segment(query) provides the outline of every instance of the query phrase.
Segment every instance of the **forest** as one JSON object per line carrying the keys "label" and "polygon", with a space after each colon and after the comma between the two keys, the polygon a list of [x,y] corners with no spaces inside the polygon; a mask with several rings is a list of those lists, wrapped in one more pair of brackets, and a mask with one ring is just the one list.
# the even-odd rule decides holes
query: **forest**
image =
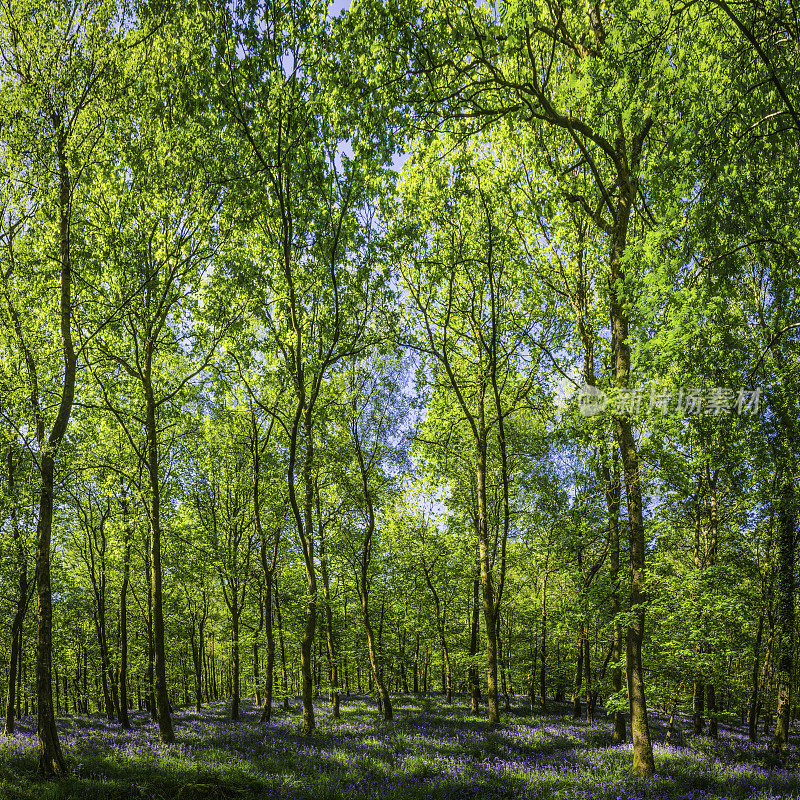
{"label": "forest", "polygon": [[800,797],[800,745],[791,723],[800,716],[796,548],[800,438],[800,270],[800,10],[789,0],[178,0],[0,0],[0,701],[0,796],[9,798],[458,797]]}

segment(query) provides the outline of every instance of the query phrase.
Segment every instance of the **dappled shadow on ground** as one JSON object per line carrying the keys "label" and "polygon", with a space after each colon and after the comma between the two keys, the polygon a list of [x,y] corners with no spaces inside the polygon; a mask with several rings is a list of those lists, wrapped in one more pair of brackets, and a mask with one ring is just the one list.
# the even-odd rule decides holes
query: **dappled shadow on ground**
{"label": "dappled shadow on ground", "polygon": [[332,720],[322,699],[317,701],[318,731],[312,736],[301,735],[298,703],[290,713],[277,709],[270,724],[259,724],[260,710],[246,700],[239,722],[229,721],[225,704],[213,704],[198,713],[191,709],[175,710],[176,744],[160,745],[156,725],[142,711],[131,714],[132,730],[126,731],[97,715],[60,717],[59,729],[71,774],[64,782],[40,782],[34,776],[37,748],[34,717],[23,720],[14,736],[0,740],[0,797],[8,800],[27,798],[141,798],[183,800],[214,798],[426,798],[596,798],[600,800],[729,797],[739,798],[800,797],[800,780],[794,776],[798,747],[793,743],[788,769],[771,769],[766,766],[766,739],[753,745],[732,721],[721,727],[720,741],[685,735],[683,747],[664,745],[667,717],[652,713],[658,775],[645,781],[630,776],[631,745],[612,746],[610,725],[601,710],[594,725],[574,720],[559,705],[530,716],[521,704],[492,731],[483,718],[471,715],[464,696],[447,707],[440,699],[396,697],[394,721],[383,722],[371,697],[343,698],[341,720]]}

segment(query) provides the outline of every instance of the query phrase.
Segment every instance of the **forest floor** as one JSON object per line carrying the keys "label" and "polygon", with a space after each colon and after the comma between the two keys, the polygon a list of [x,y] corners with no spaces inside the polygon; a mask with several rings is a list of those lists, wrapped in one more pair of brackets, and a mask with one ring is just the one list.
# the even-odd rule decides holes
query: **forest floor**
{"label": "forest floor", "polygon": [[220,800],[269,798],[313,800],[379,798],[383,800],[465,798],[596,798],[603,800],[731,798],[800,798],[800,748],[793,737],[786,768],[770,766],[766,735],[753,745],[742,728],[732,720],[721,723],[719,740],[687,735],[688,719],[678,719],[683,732],[683,746],[666,745],[666,717],[650,712],[657,776],[642,781],[630,774],[631,745],[611,746],[611,724],[601,711],[594,726],[572,719],[565,705],[547,714],[522,711],[503,715],[501,728],[489,732],[485,719],[470,714],[468,700],[462,697],[448,707],[440,699],[395,697],[395,721],[383,722],[372,699],[343,696],[340,721],[331,720],[328,703],[316,700],[318,730],[311,738],[301,736],[298,701],[291,712],[277,711],[271,724],[259,725],[260,709],[245,699],[239,723],[226,718],[227,704],[215,703],[197,713],[187,708],[175,710],[176,744],[159,745],[157,727],[144,712],[131,712],[132,729],[126,732],[97,714],[58,717],[58,727],[71,776],[61,781],[43,781],[35,777],[37,746],[35,717],[22,719],[13,737],[0,737],[0,800],[109,799],[146,798],[150,800]]}

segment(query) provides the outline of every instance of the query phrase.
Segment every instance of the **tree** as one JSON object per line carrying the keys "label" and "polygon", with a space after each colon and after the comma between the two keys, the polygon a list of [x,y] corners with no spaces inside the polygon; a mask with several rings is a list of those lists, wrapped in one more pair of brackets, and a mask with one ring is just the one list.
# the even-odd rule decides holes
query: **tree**
{"label": "tree", "polygon": [[386,268],[376,254],[377,229],[372,200],[383,175],[368,153],[355,152],[352,159],[339,157],[343,131],[336,126],[337,115],[325,82],[335,70],[334,54],[325,50],[327,36],[324,6],[317,2],[300,2],[266,9],[232,4],[219,19],[220,102],[237,130],[239,162],[246,165],[246,176],[230,206],[235,217],[253,220],[261,235],[260,247],[247,242],[250,272],[247,278],[257,310],[257,340],[265,351],[267,364],[279,366],[286,390],[280,407],[272,412],[287,438],[288,500],[305,563],[308,594],[301,657],[304,730],[310,734],[315,728],[311,663],[317,616],[318,593],[314,527],[315,430],[319,398],[334,366],[346,357],[361,352],[383,335],[377,314],[391,302]]}
{"label": "tree", "polygon": [[[406,342],[428,359],[434,385],[452,395],[468,431],[471,453],[465,458],[474,465],[475,517],[487,642],[488,712],[490,725],[499,723],[497,676],[497,616],[502,598],[506,565],[506,548],[511,522],[511,487],[513,467],[510,462],[506,435],[507,419],[527,406],[536,384],[533,358],[521,348],[538,333],[536,313],[520,292],[517,255],[496,214],[501,185],[492,181],[491,162],[480,149],[458,150],[453,162],[443,156],[452,145],[445,140],[437,142],[420,157],[415,173],[410,173],[404,200],[404,224],[416,223],[403,259],[403,277],[421,324],[410,329]],[[498,521],[499,547],[492,546],[487,484],[490,466],[490,435],[496,437],[501,510]],[[447,419],[452,430],[461,421]],[[498,564],[496,574],[492,566],[496,551]]]}
{"label": "tree", "polygon": [[[8,209],[8,259],[2,272],[6,298],[18,346],[25,360],[40,483],[36,544],[36,587],[38,604],[37,695],[38,731],[41,747],[39,768],[43,775],[62,776],[66,771],[55,725],[52,696],[52,600],[50,555],[56,465],[72,414],[80,350],[74,344],[77,304],[73,292],[76,279],[90,280],[91,262],[75,251],[75,233],[82,228],[81,207],[88,168],[114,114],[114,89],[118,87],[118,57],[121,39],[112,27],[117,5],[102,0],[49,4],[6,1],[0,8],[0,94],[5,112],[2,124],[4,174],[16,173],[29,190],[21,205]],[[27,226],[17,227],[27,215],[23,209],[36,208],[45,220],[54,220],[58,245],[55,255],[45,244],[46,259],[58,265],[55,296],[47,298],[47,323],[59,330],[61,372],[57,377],[38,359],[31,345],[30,329],[21,315],[20,302],[26,281],[31,279],[28,254],[12,240],[21,233],[33,235]],[[54,414],[41,395],[52,380],[59,397]]]}

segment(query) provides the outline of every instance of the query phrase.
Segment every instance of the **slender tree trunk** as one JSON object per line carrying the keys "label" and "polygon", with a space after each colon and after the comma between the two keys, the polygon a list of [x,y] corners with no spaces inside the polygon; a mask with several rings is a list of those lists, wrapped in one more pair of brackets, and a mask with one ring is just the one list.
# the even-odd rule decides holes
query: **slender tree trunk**
{"label": "slender tree trunk", "polygon": [[[274,684],[275,644],[272,617],[272,589],[277,559],[279,535],[275,535],[271,562],[268,558],[266,536],[261,522],[260,469],[261,445],[259,439],[259,427],[255,412],[251,410],[251,450],[252,460],[254,525],[260,544],[260,554],[262,570],[264,574],[264,592],[267,606],[261,605],[261,618],[259,624],[260,633],[262,623],[266,626],[267,656],[264,707],[261,716],[261,722],[269,722],[271,718]],[[254,662],[257,670],[257,637],[254,641]],[[258,674],[255,678],[258,692]],[[284,682],[285,680],[285,660],[284,662]],[[280,644],[283,650],[282,635]],[[267,442],[270,436],[267,432]],[[275,584],[277,593],[277,578]]]}
{"label": "slender tree trunk", "polygon": [[56,715],[61,715],[61,710],[60,687],[59,674],[57,668],[54,668],[53,675],[53,680],[56,694],[55,703]]}
{"label": "slender tree trunk", "polygon": [[752,677],[751,678],[751,692],[748,707],[748,735],[750,740],[755,742],[757,738],[757,731],[759,683],[759,665],[760,651],[763,634],[764,620],[763,612],[759,617],[759,621],[756,639],[754,647]]}
{"label": "slender tree trunk", "polygon": [[791,686],[793,667],[793,638],[795,622],[794,593],[796,515],[794,483],[788,475],[784,477],[778,514],[777,559],[776,619],[779,642],[777,663],[778,687],[778,696],[776,716],[776,725],[771,746],[772,750],[783,755],[787,751],[790,716]]}
{"label": "slender tree trunk", "polygon": [[693,692],[693,727],[695,735],[701,735],[704,727],[705,707],[705,684],[700,678],[694,681]]}
{"label": "slender tree trunk", "polygon": [[[111,668],[107,640],[105,613],[104,608],[98,611],[98,636],[101,661],[101,684],[106,717],[110,721],[114,719],[114,711],[113,700],[111,692]],[[105,601],[103,600],[101,605],[105,606]]]}
{"label": "slender tree trunk", "polygon": [[582,622],[578,640],[578,656],[574,678],[573,691],[573,711],[572,713],[573,719],[580,719],[582,714],[581,707],[581,691],[583,679],[584,649],[584,642],[585,630]]}
{"label": "slender tree trunk", "polygon": [[[652,775],[655,770],[648,720],[642,659],[645,613],[645,538],[638,453],[629,416],[615,415],[617,441],[622,461],[628,511],[630,571],[630,621],[626,634],[626,669],[633,748],[633,770],[638,776]],[[630,351],[628,343],[628,318],[625,309],[623,256],[626,248],[628,227],[632,206],[631,177],[621,159],[622,173],[620,177],[621,189],[616,208],[616,220],[613,228],[610,263],[610,317],[615,365],[615,378],[618,388],[627,388],[630,374]]]}
{"label": "slender tree trunk", "polygon": [[[306,616],[300,652],[301,692],[303,711],[303,733],[309,735],[315,730],[315,718],[313,706],[313,648],[317,619],[317,592],[313,520],[313,490],[312,469],[314,457],[313,426],[312,407],[306,404],[305,390],[301,383],[294,423],[290,440],[288,470],[289,497],[302,548],[307,580]],[[303,507],[302,512],[298,501],[295,484],[295,471],[298,428],[301,418],[303,423],[303,434],[305,450],[302,469],[302,478],[304,490]]]}
{"label": "slender tree trunk", "polygon": [[11,647],[7,689],[7,701],[6,705],[5,734],[10,735],[14,732],[16,688],[21,654],[21,633],[29,599],[28,564],[21,535],[18,527],[17,512],[14,495],[15,489],[15,476],[17,464],[14,458],[14,449],[10,446],[8,457],[8,477],[9,495],[12,504],[11,519],[12,530],[18,562],[18,570],[16,608],[12,622],[10,640]]}
{"label": "slender tree trunk", "polygon": [[71,211],[71,183],[64,146],[66,134],[61,119],[54,117],[54,128],[57,132],[57,156],[59,171],[60,328],[64,372],[58,411],[45,448],[38,406],[38,396],[34,401],[37,418],[37,434],[41,448],[39,513],[36,537],[36,582],[38,602],[36,672],[38,729],[40,748],[38,771],[45,776],[61,776],[66,774],[66,767],[61,751],[52,704],[52,598],[50,564],[50,552],[53,512],[55,457],[67,429],[74,399],[77,362],[72,340],[71,323],[72,306],[71,291],[70,225]]}
{"label": "slender tree trunk", "polygon": [[[269,722],[271,718],[275,679],[274,669],[275,661],[275,640],[272,615],[273,571],[271,570],[265,580],[266,603],[264,611],[265,615],[264,619],[267,644],[267,652],[264,707],[261,717],[261,722]],[[285,663],[284,665],[284,682],[285,680]]]}
{"label": "slender tree trunk", "polygon": [[718,736],[717,709],[715,684],[709,682],[706,686],[706,703],[709,726],[709,736],[716,739]]}
{"label": "slender tree trunk", "polygon": [[[613,453],[613,464],[611,468],[603,466],[604,481],[606,486],[606,500],[610,529],[610,577],[612,584],[612,613],[614,617],[613,638],[611,657],[614,663],[611,672],[612,689],[617,696],[622,692],[622,669],[620,665],[622,654],[622,630],[617,618],[621,608],[619,585],[619,566],[620,546],[619,515],[621,495],[620,477],[618,465],[618,453],[615,449]],[[613,714],[614,720],[614,733],[612,739],[613,744],[620,744],[626,741],[626,724],[624,712],[616,709]]]}
{"label": "slender tree trunk", "polygon": [[[479,711],[479,705],[481,701],[479,673],[475,658],[478,652],[478,642],[480,622],[480,568],[478,563],[475,577],[472,582],[472,598],[470,644],[470,665],[468,674],[469,679],[471,702],[471,712],[476,715]],[[417,653],[419,644],[419,635],[417,635]],[[415,694],[417,689],[415,672]]]}
{"label": "slender tree trunk", "polygon": [[591,654],[588,633],[588,624],[585,624],[585,629],[587,633],[584,637],[584,676],[585,680],[587,723],[594,724],[595,705],[597,694],[594,689],[592,683]]}
{"label": "slender tree trunk", "polygon": [[288,696],[288,676],[284,637],[283,633],[282,620],[279,597],[278,579],[277,574],[274,577],[274,585],[275,589],[274,594],[276,615],[278,627],[282,671],[281,680],[281,689],[283,696],[282,706],[284,710],[289,710],[290,706]]}
{"label": "slender tree trunk", "polygon": [[497,658],[497,634],[495,596],[491,565],[491,547],[489,539],[486,493],[486,447],[483,414],[480,414],[480,425],[481,437],[478,442],[476,471],[478,503],[478,537],[484,616],[486,631],[487,699],[488,723],[491,728],[499,724],[498,669]]}
{"label": "slender tree trunk", "polygon": [[420,683],[419,679],[420,675],[419,661],[420,643],[420,633],[417,631],[415,638],[414,667],[413,676],[413,693],[417,696],[420,692]]}
{"label": "slender tree trunk", "polygon": [[[706,484],[708,488],[709,533],[708,554],[706,561],[708,567],[713,568],[717,563],[718,541],[719,533],[718,528],[717,505],[716,488],[718,471],[711,472],[708,459],[706,465]],[[716,739],[718,735],[716,691],[713,681],[709,681],[706,686],[706,702],[709,726],[709,736]]]}
{"label": "slender tree trunk", "polygon": [[556,639],[555,647],[556,661],[556,687],[554,695],[554,701],[557,703],[565,703],[562,666],[561,653],[558,639]]}
{"label": "slender tree trunk", "polygon": [[[24,607],[19,607],[20,600],[18,595],[18,603],[14,618],[12,622],[10,661],[8,679],[5,727],[4,732],[6,736],[14,733],[15,721],[15,702],[17,698],[16,687],[18,679],[20,656],[20,634],[22,621],[25,613]],[[21,602],[25,603],[27,598],[27,586],[23,591],[21,586],[19,587],[24,598]],[[20,584],[22,581],[22,574],[20,574]]]}
{"label": "slender tree trunk", "polygon": [[323,580],[323,590],[325,602],[325,621],[328,669],[330,686],[330,699],[332,706],[332,715],[334,719],[340,719],[340,707],[338,667],[338,657],[334,641],[333,620],[327,563],[323,547],[322,531],[320,527],[320,544],[321,572]]}
{"label": "slender tree trunk", "polygon": [[123,580],[120,592],[120,626],[119,630],[120,644],[119,687],[119,721],[122,729],[130,729],[130,722],[128,712],[128,656],[127,611],[127,596],[130,574],[130,543],[131,533],[127,518],[127,503],[123,489],[122,502],[122,509],[125,520],[123,531]]}
{"label": "slender tree trunk", "polygon": [[[143,380],[146,405],[145,421],[147,444],[147,464],[150,494],[149,514],[150,530],[150,580],[153,603],[153,653],[155,709],[159,729],[161,743],[173,743],[175,739],[170,710],[166,678],[165,635],[163,611],[162,567],[161,560],[161,540],[159,460],[156,415],[156,408],[150,376],[152,352],[148,350]],[[154,343],[147,345],[152,348]]]}
{"label": "slender tree trunk", "polygon": [[385,720],[392,720],[392,706],[388,691],[383,680],[382,652],[378,652],[380,645],[376,648],[374,636],[370,620],[369,599],[370,583],[369,568],[375,525],[375,514],[369,482],[369,477],[359,438],[357,422],[354,418],[351,422],[351,433],[359,466],[364,502],[367,513],[367,518],[361,550],[361,564],[358,578],[363,620],[366,634],[371,671],[379,696],[379,702]]}
{"label": "slender tree trunk", "polygon": [[407,679],[407,675],[406,652],[405,648],[407,633],[405,627],[405,616],[408,610],[404,608],[404,617],[398,632],[398,644],[400,672],[400,687],[405,695],[409,695],[409,689]]}
{"label": "slender tree trunk", "polygon": [[192,618],[191,635],[192,658],[194,677],[195,699],[195,708],[196,712],[200,712],[202,705],[202,656],[196,639],[197,635],[197,629],[196,617],[194,614]]}
{"label": "slender tree trunk", "polygon": [[233,596],[233,602],[231,610],[232,634],[231,687],[231,705],[230,716],[231,720],[235,721],[239,719],[240,690],[240,658],[239,635],[239,624],[240,608],[238,604],[237,593],[235,587],[232,594]]}
{"label": "slender tree trunk", "polygon": [[422,566],[427,585],[434,599],[437,630],[439,634],[443,657],[443,684],[442,689],[448,704],[452,703],[452,692],[450,658],[449,650],[446,642],[444,611],[439,595],[432,581],[426,565],[423,560]]}
{"label": "slender tree trunk", "polygon": [[[54,462],[49,450],[41,457],[41,490],[37,536],[37,562],[36,571],[38,602],[38,633],[36,665],[38,730],[40,749],[38,768],[41,774],[47,776],[61,776],[66,774],[66,767],[61,751],[52,703],[52,599],[50,575],[50,541],[52,525],[54,474]],[[74,386],[74,373],[72,380]]]}
{"label": "slender tree trunk", "polygon": [[[260,646],[260,635],[264,626],[264,610],[263,597],[259,588],[258,602],[259,610],[259,623],[257,628],[253,631],[252,644],[253,672],[254,690],[256,698],[256,708],[262,705],[261,685],[261,669]],[[266,596],[271,599],[271,585],[270,591]]]}
{"label": "slender tree trunk", "polygon": [[22,719],[22,678],[25,655],[25,651],[22,645],[22,627],[17,632],[17,660],[19,664],[17,671],[17,704],[16,719]]}
{"label": "slender tree trunk", "polygon": [[380,662],[381,655],[377,652],[374,633],[370,621],[368,590],[362,586],[362,610],[372,677],[379,696],[385,720],[392,720],[392,707],[390,697],[382,678],[382,666]]}
{"label": "slender tree trunk", "polygon": [[17,603],[12,624],[10,640],[11,647],[8,679],[5,727],[5,734],[10,735],[14,732],[15,710],[15,701],[17,696],[15,692],[20,670],[21,653],[22,627],[26,613],[28,600],[28,589],[27,566],[20,548],[21,561],[18,582]]}
{"label": "slender tree trunk", "polygon": [[309,595],[306,608],[306,617],[301,646],[301,672],[302,682],[301,691],[303,710],[303,732],[308,735],[314,731],[315,721],[313,706],[313,683],[312,664],[314,636],[317,622],[316,589],[316,579],[309,578]]}
{"label": "slender tree trunk", "polygon": [[546,709],[546,665],[547,643],[547,585],[549,572],[545,571],[543,582],[542,595],[541,624],[541,629],[539,653],[540,662],[539,679],[539,699],[542,710]]}

